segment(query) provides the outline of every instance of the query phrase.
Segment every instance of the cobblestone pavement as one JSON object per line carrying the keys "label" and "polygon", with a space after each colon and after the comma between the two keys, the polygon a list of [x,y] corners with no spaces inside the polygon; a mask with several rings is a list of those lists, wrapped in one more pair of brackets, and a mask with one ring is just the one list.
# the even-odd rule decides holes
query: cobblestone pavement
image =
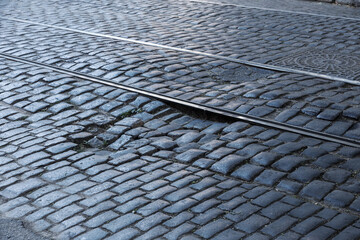
{"label": "cobblestone pavement", "polygon": [[[274,129],[241,122],[225,122],[193,116],[160,102],[134,93],[87,81],[39,67],[0,58],[0,217],[20,220],[28,224],[34,232],[51,239],[319,239],[360,239],[360,233],[360,163],[360,149],[345,146]],[[298,74],[282,73],[242,65],[231,61],[78,33],[42,26],[0,19],[0,52],[64,68],[174,97],[354,139],[360,139],[360,86]],[[359,29],[357,20],[318,16],[306,17],[302,14],[270,11],[252,8],[241,8],[193,2],[143,1],[38,1],[2,1],[2,15],[94,32],[98,32],[232,57],[295,66],[288,55],[300,50],[307,54],[310,67],[350,79],[358,79],[358,69],[350,65],[359,53]],[[333,59],[334,50],[346,63]],[[326,55],[336,63],[325,65]]]}
{"label": "cobblestone pavement", "polygon": [[359,185],[357,172],[359,168],[359,150],[262,127],[254,126],[241,122],[223,123],[189,117],[163,104],[132,93],[88,82],[27,65],[1,60],[1,150],[1,201],[0,210],[7,218],[19,218],[30,222],[35,230],[48,236],[63,239],[110,239],[133,238],[146,239],[160,237],[174,239],[182,235],[186,238],[240,239],[247,236],[254,239],[265,239],[278,237],[282,239],[296,239],[304,235],[310,239],[324,239],[332,235],[338,239],[355,239],[360,236],[358,217],[360,209],[358,199]]}

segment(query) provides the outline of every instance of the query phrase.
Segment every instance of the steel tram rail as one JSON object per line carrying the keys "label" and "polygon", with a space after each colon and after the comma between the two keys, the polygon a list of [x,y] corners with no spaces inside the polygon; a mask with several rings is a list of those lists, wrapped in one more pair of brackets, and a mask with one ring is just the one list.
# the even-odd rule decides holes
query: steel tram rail
{"label": "steel tram rail", "polygon": [[204,52],[197,51],[181,48],[175,47],[138,40],[114,36],[106,34],[97,33],[91,32],[70,28],[58,26],[35,22],[27,20],[20,19],[7,17],[0,17],[0,19],[19,22],[34,25],[42,26],[50,28],[73,32],[92,36],[112,39],[122,41],[159,48],[166,49],[179,52],[189,53],[189,54],[205,56],[211,58],[218,59],[241,64],[249,66],[254,67],[281,72],[300,74],[319,78],[334,81],[338,81],[354,85],[360,86],[360,81],[353,80],[329,75],[323,74],[302,70],[283,67],[251,61],[212,54]]}
{"label": "steel tram rail", "polygon": [[357,148],[360,148],[360,141],[344,137],[329,134],[282,123],[257,117],[239,113],[232,111],[204,105],[160,94],[119,83],[115,83],[101,78],[53,66],[46,64],[24,59],[6,54],[0,52],[0,57],[10,60],[44,68],[57,72],[65,74],[85,80],[133,92],[158,100],[190,109],[201,112],[208,115],[214,115],[219,116],[236,121],[243,121],[248,123],[290,132],[295,133],[300,135],[337,143]]}

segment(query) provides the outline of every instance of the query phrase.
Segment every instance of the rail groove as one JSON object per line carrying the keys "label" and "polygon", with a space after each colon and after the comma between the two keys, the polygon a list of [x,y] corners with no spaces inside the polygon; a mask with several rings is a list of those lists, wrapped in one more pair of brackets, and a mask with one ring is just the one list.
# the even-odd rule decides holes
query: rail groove
{"label": "rail groove", "polygon": [[299,127],[253,116],[232,111],[204,105],[156,93],[146,90],[119,83],[114,83],[110,81],[100,78],[77,72],[46,64],[24,59],[6,54],[0,52],[0,57],[10,60],[40,67],[82,79],[121,89],[133,92],[158,100],[192,109],[208,115],[210,114],[220,116],[237,121],[242,121],[257,125],[263,126],[294,133],[309,137],[316,138],[321,140],[333,142],[357,148],[360,148],[360,141],[348,138],[325,133]]}
{"label": "rail groove", "polygon": [[293,73],[316,77],[328,80],[344,82],[349,84],[356,85],[360,86],[360,81],[334,76],[323,74],[307,71],[285,67],[278,66],[267,64],[251,61],[212,54],[204,52],[175,47],[138,40],[120,37],[104,34],[91,32],[70,28],[58,26],[35,22],[27,20],[5,17],[0,17],[0,19],[8,20],[9,21],[13,21],[52,28],[67,31],[88,35],[99,37],[107,38],[115,40],[122,41],[159,48],[166,49],[179,52],[189,53],[189,54],[205,56],[211,58],[229,61],[253,67],[276,71],[280,72]]}

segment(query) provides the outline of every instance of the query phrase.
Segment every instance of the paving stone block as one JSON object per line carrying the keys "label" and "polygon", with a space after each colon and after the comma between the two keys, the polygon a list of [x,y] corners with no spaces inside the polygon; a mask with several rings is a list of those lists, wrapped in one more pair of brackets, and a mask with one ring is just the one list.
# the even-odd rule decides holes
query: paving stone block
{"label": "paving stone block", "polygon": [[77,146],[77,144],[68,142],[64,142],[66,143],[61,143],[46,149],[46,151],[51,152],[49,153],[56,154],[61,153],[73,148],[76,146]]}
{"label": "paving stone block", "polygon": [[344,160],[342,159],[337,156],[330,154],[328,154],[318,158],[314,163],[316,165],[323,168],[327,168],[332,166]]}
{"label": "paving stone block", "polygon": [[[202,190],[218,183],[219,181],[211,177],[206,177],[204,178],[198,182],[197,183],[193,183],[190,187],[197,190]],[[200,174],[198,173],[196,174],[200,176]]]}
{"label": "paving stone block", "polygon": [[42,175],[42,178],[48,181],[54,182],[64,178],[72,175],[80,171],[72,167],[66,166],[65,166],[52,171],[46,173]]}
{"label": "paving stone block", "polygon": [[109,234],[105,231],[100,229],[101,228],[98,228],[91,230],[81,235],[76,238],[74,238],[78,240],[83,239],[91,239],[98,240],[103,239]]}
{"label": "paving stone block", "polygon": [[175,146],[176,148],[177,143],[173,141],[170,139],[162,139],[151,143],[151,145],[152,145],[162,150],[170,150],[174,148]]}
{"label": "paving stone block", "polygon": [[104,227],[112,232],[116,232],[128,226],[141,219],[142,219],[139,215],[131,213],[128,213],[128,214],[121,216],[118,218],[104,225]]}
{"label": "paving stone block", "polygon": [[355,119],[359,119],[360,115],[360,107],[351,107],[347,109],[342,112],[342,114],[343,116]]}
{"label": "paving stone block", "polygon": [[35,211],[33,210],[37,209],[27,204],[20,206],[13,209],[12,210],[5,213],[4,216],[8,218],[19,218],[23,217],[29,213]]}
{"label": "paving stone block", "polygon": [[289,231],[287,232],[283,234],[282,234],[275,239],[278,240],[294,240],[302,238],[300,237],[302,236],[294,232],[290,231]]}
{"label": "paving stone block", "polygon": [[169,205],[171,205],[167,202],[159,199],[151,203],[144,206],[136,212],[144,216],[147,216],[156,212],[160,210]]}
{"label": "paving stone block", "polygon": [[119,239],[126,240],[135,239],[133,238],[140,234],[141,233],[137,230],[133,228],[127,228],[125,229],[120,231],[115,234],[110,236],[105,239],[108,240],[117,240]]}
{"label": "paving stone block", "polygon": [[300,167],[297,169],[289,175],[289,178],[296,180],[300,182],[307,182],[311,181],[317,177],[322,173],[320,170],[308,167]]}
{"label": "paving stone block", "polygon": [[288,172],[291,171],[298,166],[303,163],[307,161],[307,159],[302,157],[292,156],[285,156],[274,163],[274,164],[271,165],[279,170]]}
{"label": "paving stone block", "polygon": [[111,201],[103,201],[105,202],[101,202],[95,206],[90,208],[82,213],[88,216],[93,216],[99,213],[113,208],[116,207],[116,204]]}
{"label": "paving stone block", "polygon": [[223,132],[228,133],[233,132],[237,132],[246,128],[250,126],[248,123],[240,122],[237,122],[233,123],[229,125],[223,129]]}
{"label": "paving stone block", "polygon": [[137,240],[154,239],[159,236],[164,234],[170,231],[162,226],[157,226],[155,227],[149,231],[148,231],[142,235],[135,239]]}
{"label": "paving stone block", "polygon": [[46,194],[39,198],[34,201],[33,203],[35,206],[42,207],[46,206],[58,200],[67,196],[69,195],[64,193],[63,193],[59,191],[56,191]]}
{"label": "paving stone block", "polygon": [[296,193],[300,191],[303,186],[299,183],[297,182],[284,179],[285,180],[281,180],[279,184],[276,186],[280,189],[291,193]]}
{"label": "paving stone block", "polygon": [[150,172],[139,177],[138,176],[138,180],[145,182],[145,183],[153,181],[159,178],[163,177],[163,176],[168,174],[168,172],[161,169],[157,169],[155,170]]}
{"label": "paving stone block", "polygon": [[[12,154],[15,158],[21,158],[25,156],[30,154],[35,153],[44,149],[44,147],[37,145],[35,145],[24,149],[22,149]],[[56,151],[55,153],[57,153]]]}
{"label": "paving stone block", "polygon": [[339,230],[345,227],[346,227],[351,224],[358,219],[354,216],[349,214],[343,213],[341,213],[334,217],[332,220],[325,224],[325,226],[330,227],[334,229]]}
{"label": "paving stone block", "polygon": [[316,212],[322,209],[320,208],[322,207],[309,203],[305,203],[300,206],[296,208],[289,212],[290,215],[294,217],[304,219],[309,217],[315,213]]}
{"label": "paving stone block", "polygon": [[109,221],[119,216],[119,215],[112,211],[107,211],[100,214],[95,217],[92,218],[84,223],[84,225],[90,228],[100,227],[100,226]]}
{"label": "paving stone block", "polygon": [[181,162],[187,162],[185,163],[193,162],[195,160],[204,156],[206,152],[202,150],[196,149],[190,149],[183,153],[176,156],[175,159],[176,159]]}
{"label": "paving stone block", "polygon": [[174,229],[168,233],[164,235],[165,238],[171,240],[179,239],[180,236],[185,234],[188,233],[195,228],[195,226],[191,224],[186,223]]}
{"label": "paving stone block", "polygon": [[55,209],[53,209],[49,207],[44,207],[46,208],[42,208],[36,211],[25,217],[26,221],[30,221],[33,222],[40,219],[49,214],[55,211],[53,210]]}
{"label": "paving stone block", "polygon": [[104,156],[94,155],[80,160],[72,164],[73,166],[77,167],[77,168],[82,170],[87,169],[93,166],[107,161],[108,159],[108,157]]}
{"label": "paving stone block", "polygon": [[208,199],[210,200],[206,200],[196,206],[191,209],[192,212],[197,213],[202,213],[215,206],[216,205],[220,204],[221,202],[219,200],[213,199]]}
{"label": "paving stone block", "polygon": [[255,178],[255,181],[270,186],[272,186],[277,182],[283,177],[286,175],[285,173],[273,170],[264,170],[259,176]]}
{"label": "paving stone block", "polygon": [[301,222],[291,229],[294,231],[302,235],[304,235],[308,233],[312,230],[316,228],[324,222],[324,220],[316,217],[310,217]]}
{"label": "paving stone block", "polygon": [[192,197],[195,199],[201,201],[205,201],[203,200],[208,199],[221,192],[223,190],[213,187],[206,189],[198,193],[193,195]]}
{"label": "paving stone block", "polygon": [[325,172],[323,178],[326,180],[337,183],[341,183],[345,182],[350,176],[352,174],[348,171],[341,169],[329,169],[329,170]]}
{"label": "paving stone block", "polygon": [[169,201],[176,202],[184,198],[185,198],[190,195],[194,194],[196,191],[188,187],[184,188],[182,188],[176,191],[171,193],[164,198]]}
{"label": "paving stone block", "polygon": [[270,191],[254,199],[252,202],[253,203],[259,206],[264,207],[265,207],[274,202],[279,200],[280,199],[284,197],[284,194],[278,192],[272,191]]}
{"label": "paving stone block", "polygon": [[334,184],[327,182],[316,180],[315,180],[311,182],[306,186],[303,189],[300,193],[301,195],[305,197],[309,197],[318,200],[320,200],[328,193],[333,189],[334,185]]}
{"label": "paving stone block", "polygon": [[166,194],[167,194],[176,190],[176,188],[171,186],[165,186],[163,187],[151,192],[152,193],[150,193],[145,196],[150,199],[157,199],[161,197]]}
{"label": "paving stone block", "polygon": [[143,183],[137,180],[133,179],[116,186],[116,187],[111,190],[119,194],[123,194],[124,193],[135,188],[137,188],[143,184]]}
{"label": "paving stone block", "polygon": [[165,222],[164,221],[164,225],[170,227],[168,228],[173,228],[178,226],[182,224],[187,221],[193,217],[193,214],[188,212],[181,212],[181,213],[170,219]]}
{"label": "paving stone block", "polygon": [[83,210],[84,209],[80,207],[75,204],[72,204],[57,211],[47,216],[47,220],[48,219],[53,222],[58,223],[66,219]]}
{"label": "paving stone block", "polygon": [[133,137],[128,135],[123,135],[114,142],[110,145],[108,147],[114,150],[118,150],[133,139]]}
{"label": "paving stone block", "polygon": [[263,209],[262,208],[261,213],[262,215],[274,220],[276,219],[285,213],[290,211],[290,210],[294,208],[294,207],[288,204],[280,202],[276,202]]}
{"label": "paving stone block", "polygon": [[289,142],[291,143],[286,143],[281,145],[277,147],[272,151],[274,151],[281,154],[286,155],[290,155],[295,152],[299,150],[304,147],[301,144],[297,143]]}
{"label": "paving stone block", "polygon": [[245,157],[240,156],[236,155],[229,155],[212,165],[211,168],[213,170],[221,173],[226,174],[232,171],[234,168],[247,160],[247,158]]}
{"label": "paving stone block", "polygon": [[225,212],[219,209],[213,208],[203,213],[202,213],[193,218],[191,221],[196,224],[200,225],[204,225],[212,220],[216,218],[220,215],[224,213]]}
{"label": "paving stone block", "polygon": [[360,229],[350,226],[346,228],[340,233],[333,238],[334,240],[347,239],[358,239],[360,236]]}
{"label": "paving stone block", "polygon": [[290,228],[293,224],[297,222],[297,220],[296,219],[289,216],[284,216],[280,218],[271,223],[266,226],[261,230],[262,232],[271,236],[274,237]]}
{"label": "paving stone block", "polygon": [[35,178],[31,178],[24,181],[11,185],[4,189],[1,193],[1,195],[7,198],[14,198],[19,196],[29,191],[33,190],[42,186],[45,185],[45,182],[39,179]]}
{"label": "paving stone block", "polygon": [[147,231],[151,228],[170,218],[171,217],[165,214],[159,212],[145,218],[137,223],[136,226],[143,231]]}
{"label": "paving stone block", "polygon": [[251,180],[261,172],[264,168],[262,167],[250,164],[246,164],[242,166],[234,171],[231,175],[238,178],[249,181]]}
{"label": "paving stone block", "polygon": [[235,228],[245,232],[248,233],[252,233],[256,231],[260,228],[268,223],[269,223],[269,219],[268,219],[256,214],[254,214],[245,220],[235,225]]}
{"label": "paving stone block", "polygon": [[196,234],[204,238],[206,238],[208,239],[213,236],[217,233],[223,230],[228,227],[232,224],[230,221],[222,219],[219,219],[215,221],[210,223],[209,223],[196,231],[195,234]]}
{"label": "paving stone block", "polygon": [[251,162],[264,166],[268,166],[278,159],[279,157],[279,155],[275,153],[269,152],[262,152],[258,154],[251,158]]}
{"label": "paving stone block", "polygon": [[304,236],[304,238],[315,239],[328,239],[331,235],[335,233],[335,230],[332,229],[327,227],[321,226]]}
{"label": "paving stone block", "polygon": [[164,209],[163,211],[167,213],[173,214],[175,213],[179,213],[191,207],[197,203],[198,202],[189,198],[185,198]]}

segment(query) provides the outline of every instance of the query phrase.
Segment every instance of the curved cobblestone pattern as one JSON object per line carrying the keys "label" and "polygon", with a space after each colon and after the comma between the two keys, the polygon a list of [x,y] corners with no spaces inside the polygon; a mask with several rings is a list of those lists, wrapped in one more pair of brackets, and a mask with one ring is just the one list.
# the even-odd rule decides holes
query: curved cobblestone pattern
{"label": "curved cobblestone pattern", "polygon": [[[301,14],[275,12],[229,6],[220,6],[194,2],[164,2],[154,1],[145,3],[136,1],[131,1],[124,4],[118,1],[103,1],[101,5],[78,1],[72,1],[64,6],[56,1],[45,4],[39,1],[18,1],[6,10],[4,15],[23,18],[49,24],[119,36],[134,39],[153,42],[166,45],[200,51],[237,58],[265,63],[272,63],[272,60],[286,56],[300,50],[307,51],[312,48],[334,52],[346,57],[355,54],[360,55],[359,40],[360,30],[358,26],[359,20],[328,18],[321,16],[305,16]],[[285,67],[295,68],[299,66],[295,64],[290,64]],[[319,72],[322,68],[313,68],[312,71]],[[341,77],[341,72],[333,75]],[[24,8],[30,10],[23,13]],[[359,71],[355,67],[352,71]],[[346,78],[352,78],[351,74]]]}
{"label": "curved cobblestone pattern", "polygon": [[0,60],[0,117],[0,169],[2,181],[0,188],[0,210],[7,218],[16,218],[31,223],[35,230],[48,237],[60,239],[116,239],[125,235],[132,239],[154,238],[173,239],[180,237],[195,239],[283,238],[287,239],[305,237],[344,239],[355,239],[360,237],[358,191],[359,180],[358,171],[359,149],[355,149],[240,122],[223,123],[189,117],[159,102],[128,92],[73,78],[36,67],[10,61]]}
{"label": "curved cobblestone pattern", "polygon": [[336,76],[349,77],[352,79],[360,79],[360,70],[358,66],[360,66],[360,55],[353,55],[349,56],[336,53],[328,51],[321,51],[313,49],[306,51],[300,51],[278,59],[268,63],[278,66],[297,66],[295,68],[310,71],[316,71],[323,74],[328,75]]}
{"label": "curved cobblestone pattern", "polygon": [[[132,86],[142,88],[182,99],[217,107],[221,107],[241,113],[272,119],[277,121],[354,139],[360,139],[360,128],[358,121],[360,114],[360,108],[359,87],[350,85],[340,82],[335,82],[294,74],[277,74],[273,72],[244,66],[230,62],[150,47],[111,41],[97,37],[92,37],[79,34],[20,23],[10,22],[1,34],[3,38],[0,47],[2,52],[25,58],[66,68]],[[63,38],[57,39],[60,33]]]}

